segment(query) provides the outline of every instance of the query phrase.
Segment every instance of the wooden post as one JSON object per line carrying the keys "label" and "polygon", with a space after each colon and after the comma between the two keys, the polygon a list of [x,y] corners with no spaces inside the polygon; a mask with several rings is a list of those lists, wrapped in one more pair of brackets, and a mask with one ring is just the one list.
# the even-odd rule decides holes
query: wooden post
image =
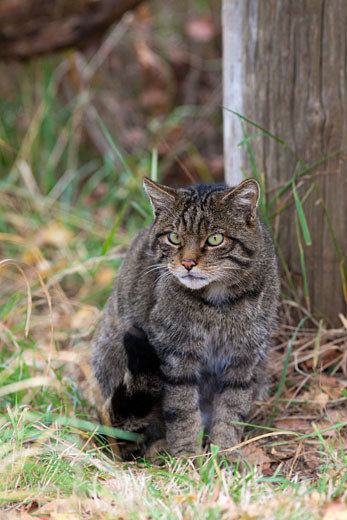
{"label": "wooden post", "polygon": [[[283,139],[308,166],[330,154],[346,148],[347,109],[346,98],[346,40],[347,2],[343,0],[328,2],[324,0],[223,0],[224,105],[242,114]],[[346,312],[340,263],[346,263],[347,237],[347,173],[346,151],[325,162],[296,184],[301,199],[315,179],[316,186],[310,193],[303,205],[312,238],[312,246],[303,246],[312,311],[324,313],[334,325],[341,324],[337,314]],[[292,177],[298,160],[289,150],[269,138],[260,137],[251,142],[259,172],[264,172],[268,193],[270,197]],[[252,175],[245,148],[239,151],[236,144],[240,141],[240,123],[237,117],[224,110],[226,181],[231,184],[238,183],[241,165]],[[278,223],[278,237],[286,259],[296,282],[297,290],[303,301],[303,281],[298,249],[293,206],[281,212]],[[332,237],[324,211],[328,213],[338,246]],[[257,129],[246,124],[248,134],[257,133]]]}
{"label": "wooden post", "polygon": [[[223,101],[224,107],[231,108],[239,113],[243,113],[243,92],[242,92],[244,76],[242,40],[242,26],[238,23],[245,18],[245,3],[241,1],[237,2],[224,0],[222,6],[223,46]],[[237,145],[242,139],[242,130],[238,119],[226,111],[224,111],[224,142],[226,179],[229,184],[235,185],[243,180],[241,168],[243,164],[243,151]]]}

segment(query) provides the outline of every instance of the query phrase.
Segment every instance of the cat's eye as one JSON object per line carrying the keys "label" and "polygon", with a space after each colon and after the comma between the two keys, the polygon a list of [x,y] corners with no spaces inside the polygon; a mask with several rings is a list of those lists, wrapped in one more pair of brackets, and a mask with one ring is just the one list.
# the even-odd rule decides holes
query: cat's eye
{"label": "cat's eye", "polygon": [[175,232],[170,232],[167,237],[169,242],[173,244],[174,245],[180,245],[181,243],[181,239],[178,234],[174,233]]}
{"label": "cat's eye", "polygon": [[212,235],[207,238],[207,244],[210,246],[216,246],[220,245],[224,241],[224,237],[223,234],[217,233]]}

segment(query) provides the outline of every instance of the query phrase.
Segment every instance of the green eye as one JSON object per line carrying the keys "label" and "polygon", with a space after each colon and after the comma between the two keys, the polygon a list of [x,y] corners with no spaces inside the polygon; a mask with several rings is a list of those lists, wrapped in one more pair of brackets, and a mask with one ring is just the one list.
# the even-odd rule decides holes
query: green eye
{"label": "green eye", "polygon": [[219,232],[208,237],[207,241],[208,245],[213,246],[217,246],[221,244],[224,240],[224,236],[221,234]]}
{"label": "green eye", "polygon": [[174,233],[175,232],[171,232],[169,233],[168,234],[168,238],[169,242],[175,245],[179,245],[181,244],[181,240],[178,234]]}

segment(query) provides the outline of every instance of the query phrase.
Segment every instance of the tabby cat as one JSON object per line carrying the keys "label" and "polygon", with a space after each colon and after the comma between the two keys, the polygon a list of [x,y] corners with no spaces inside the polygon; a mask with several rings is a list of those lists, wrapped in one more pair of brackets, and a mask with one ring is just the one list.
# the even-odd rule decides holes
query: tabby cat
{"label": "tabby cat", "polygon": [[276,324],[279,295],[278,265],[273,242],[257,211],[260,185],[253,179],[247,179],[233,189],[223,184],[202,185],[177,189],[161,185],[144,178],[144,186],[153,207],[154,219],[152,225],[142,230],[133,241],[122,266],[95,336],[92,358],[93,370],[104,397],[112,426],[141,434],[141,442],[120,445],[121,455],[126,459],[145,454],[152,447],[167,445],[172,456],[183,456],[196,453],[203,429],[210,442],[225,450],[240,442],[242,427],[234,423],[245,421],[254,400],[262,399],[265,395],[267,356],[271,334]]}

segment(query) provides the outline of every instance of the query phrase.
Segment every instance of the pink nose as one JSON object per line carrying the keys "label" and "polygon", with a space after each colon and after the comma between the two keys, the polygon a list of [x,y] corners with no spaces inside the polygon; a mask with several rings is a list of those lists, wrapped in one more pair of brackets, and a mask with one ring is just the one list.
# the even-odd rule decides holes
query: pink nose
{"label": "pink nose", "polygon": [[190,271],[193,267],[197,265],[197,262],[195,260],[191,259],[188,260],[182,259],[181,263],[185,268],[188,271]]}

